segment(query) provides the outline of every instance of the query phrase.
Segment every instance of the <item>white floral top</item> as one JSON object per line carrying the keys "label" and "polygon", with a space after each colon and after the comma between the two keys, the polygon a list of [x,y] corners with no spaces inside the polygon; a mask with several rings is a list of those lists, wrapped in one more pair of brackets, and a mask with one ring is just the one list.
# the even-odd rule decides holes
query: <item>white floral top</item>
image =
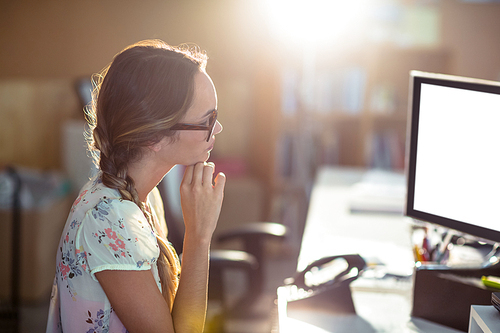
{"label": "white floral top", "polygon": [[149,224],[139,207],[132,202],[121,199],[118,191],[108,188],[102,184],[99,173],[84,186],[72,207],[63,231],[57,252],[56,273],[51,299],[47,328],[47,332],[80,332],[84,333],[119,332],[127,332],[111,306],[108,299],[96,278],[94,273],[105,270],[151,270],[161,292],[161,287],[156,263],[159,251],[155,234],[159,227],[166,236],[166,228],[161,200],[158,189],[154,189],[147,198],[155,221],[155,231]]}

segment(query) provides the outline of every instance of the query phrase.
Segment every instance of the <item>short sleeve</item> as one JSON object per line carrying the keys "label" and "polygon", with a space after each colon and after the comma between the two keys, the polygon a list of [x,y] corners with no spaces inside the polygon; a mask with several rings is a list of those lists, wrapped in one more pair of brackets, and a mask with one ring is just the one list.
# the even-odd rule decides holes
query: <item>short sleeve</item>
{"label": "short sleeve", "polygon": [[77,256],[86,260],[88,269],[92,277],[96,282],[95,273],[105,270],[149,270],[160,254],[155,235],[141,210],[132,202],[119,199],[112,199],[102,198],[94,207],[87,212],[76,235],[76,248]]}

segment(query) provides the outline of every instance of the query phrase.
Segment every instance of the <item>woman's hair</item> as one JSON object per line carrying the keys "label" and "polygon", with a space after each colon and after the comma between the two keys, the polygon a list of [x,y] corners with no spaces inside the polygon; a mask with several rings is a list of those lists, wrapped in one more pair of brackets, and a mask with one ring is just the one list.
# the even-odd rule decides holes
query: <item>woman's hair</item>
{"label": "woman's hair", "polygon": [[[89,149],[102,173],[102,181],[105,186],[118,190],[123,199],[135,202],[142,211],[153,228],[152,217],[150,213],[138,197],[134,181],[128,174],[129,163],[140,159],[146,147],[153,145],[165,137],[175,140],[175,131],[168,130],[184,116],[192,101],[194,93],[194,75],[205,70],[207,57],[195,47],[173,47],[160,40],[147,40],[129,46],[114,57],[113,62],[93,77],[94,89],[92,95],[92,102],[87,108],[86,112],[91,134],[87,138]],[[161,237],[156,237],[161,254],[157,260],[163,295],[171,310],[177,289],[180,266],[173,247]]]}

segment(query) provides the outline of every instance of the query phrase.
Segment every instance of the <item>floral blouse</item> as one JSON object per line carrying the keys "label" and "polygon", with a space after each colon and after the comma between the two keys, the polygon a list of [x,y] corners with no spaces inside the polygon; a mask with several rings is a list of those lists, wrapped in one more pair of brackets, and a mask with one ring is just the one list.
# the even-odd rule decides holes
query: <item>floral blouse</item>
{"label": "floral blouse", "polygon": [[80,332],[84,333],[119,332],[127,332],[114,310],[95,276],[96,273],[105,270],[151,270],[161,292],[161,287],[156,262],[159,255],[159,249],[155,235],[160,227],[163,235],[167,234],[162,204],[158,189],[154,189],[148,196],[148,203],[153,215],[155,229],[151,227],[139,207],[132,202],[121,199],[119,192],[103,185],[99,173],[84,186],[72,207],[64,228],[57,252],[56,265],[56,272],[51,299],[46,333],[59,332]]}

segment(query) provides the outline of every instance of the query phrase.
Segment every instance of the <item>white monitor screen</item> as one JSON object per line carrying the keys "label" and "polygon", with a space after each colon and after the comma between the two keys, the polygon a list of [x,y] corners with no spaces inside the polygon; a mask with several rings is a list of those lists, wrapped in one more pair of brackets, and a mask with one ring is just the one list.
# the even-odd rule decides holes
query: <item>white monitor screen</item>
{"label": "white monitor screen", "polygon": [[500,217],[497,210],[500,205],[500,87],[495,82],[490,85],[463,82],[449,77],[436,79],[417,76],[413,78],[411,114],[410,149],[409,159],[407,215],[442,225],[483,238],[496,240],[500,239]]}

